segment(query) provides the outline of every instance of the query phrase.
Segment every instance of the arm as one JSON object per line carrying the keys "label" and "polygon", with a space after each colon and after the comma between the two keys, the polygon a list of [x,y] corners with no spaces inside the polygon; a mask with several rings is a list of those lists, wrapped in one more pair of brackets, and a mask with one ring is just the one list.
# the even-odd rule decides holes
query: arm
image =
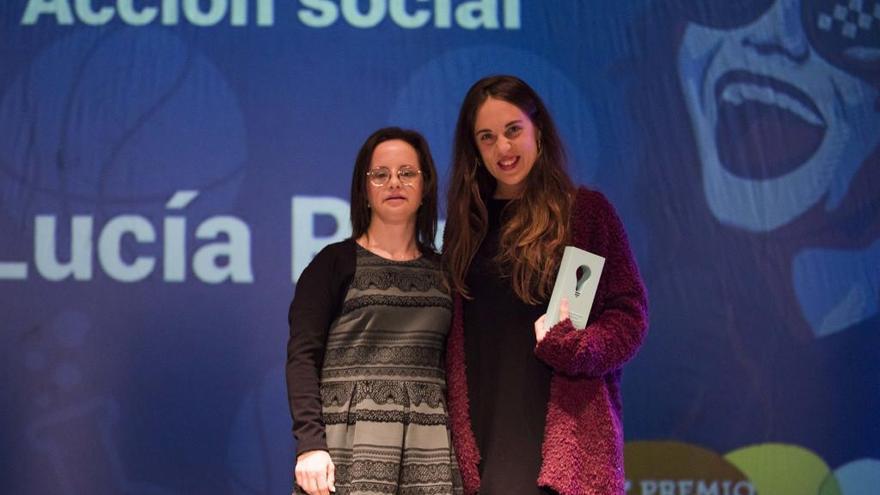
{"label": "arm", "polygon": [[[602,307],[594,309],[587,327],[583,330],[576,330],[568,319],[564,320],[552,327],[537,345],[535,351],[537,356],[557,371],[569,375],[582,375],[598,377],[618,369],[635,355],[643,340],[647,330],[647,303],[645,289],[640,277],[622,224],[610,203],[598,193],[589,193],[595,196],[588,201],[578,201],[579,213],[587,218],[575,227],[575,240],[582,239],[579,246],[604,256],[606,260],[597,297],[602,297]],[[583,239],[588,239],[591,245],[587,246]]]}
{"label": "arm", "polygon": [[295,296],[289,308],[288,319],[290,334],[287,347],[286,378],[289,404],[293,422],[293,433],[297,441],[297,455],[314,450],[327,450],[322,412],[320,389],[320,372],[323,362],[327,332],[338,311],[346,273],[345,262],[339,254],[338,244],[322,250],[305,269],[297,284]]}

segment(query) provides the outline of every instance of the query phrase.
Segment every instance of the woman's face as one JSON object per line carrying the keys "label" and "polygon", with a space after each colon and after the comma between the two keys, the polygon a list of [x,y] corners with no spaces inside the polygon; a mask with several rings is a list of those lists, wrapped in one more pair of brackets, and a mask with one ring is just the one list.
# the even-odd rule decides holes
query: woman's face
{"label": "woman's face", "polygon": [[474,138],[484,164],[489,172],[497,181],[494,197],[504,199],[516,198],[522,194],[526,180],[535,163],[538,154],[537,139],[537,131],[530,118],[516,106],[508,102],[489,97],[479,108],[476,115],[474,131]]}
{"label": "woman's face", "polygon": [[[756,232],[772,231],[793,221],[822,200],[827,211],[842,203],[857,171],[880,142],[880,113],[877,108],[878,88],[824,58],[828,38],[852,41],[852,47],[840,53],[851,54],[853,64],[875,52],[859,44],[866,38],[867,29],[836,20],[833,8],[818,4],[808,4],[815,16],[804,16],[800,0],[778,0],[747,25],[724,29],[693,23],[687,26],[678,57],[679,73],[702,164],[704,192],[711,211],[721,222]],[[876,7],[878,18],[864,8],[861,17],[880,24],[880,6]],[[858,4],[851,3],[842,12],[853,17]]]}
{"label": "woman's face", "polygon": [[[385,223],[396,224],[414,221],[423,196],[423,179],[421,173],[411,173],[421,170],[417,152],[409,143],[396,139],[382,142],[374,149],[370,167],[371,176],[366,184],[368,201],[371,209],[371,223],[378,219]],[[373,183],[383,174],[388,176],[384,178],[384,184],[378,186]]]}

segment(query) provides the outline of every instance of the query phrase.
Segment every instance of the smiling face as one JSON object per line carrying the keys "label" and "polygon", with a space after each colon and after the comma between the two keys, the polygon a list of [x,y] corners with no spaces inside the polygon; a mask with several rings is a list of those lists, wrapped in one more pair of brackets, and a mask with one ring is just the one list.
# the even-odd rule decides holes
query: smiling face
{"label": "smiling face", "polygon": [[396,224],[410,222],[415,223],[417,211],[422,201],[423,189],[422,175],[416,175],[409,184],[403,184],[398,176],[398,171],[404,168],[420,170],[420,165],[417,153],[413,146],[402,140],[396,139],[383,142],[377,145],[373,152],[369,171],[374,171],[382,167],[387,168],[390,172],[390,176],[383,186],[376,186],[369,181],[366,181],[367,195],[371,211],[371,222],[380,221],[390,224]]}
{"label": "smiling face", "polygon": [[880,113],[875,105],[879,94],[875,87],[829,63],[811,46],[802,23],[800,2],[796,0],[779,0],[756,20],[744,26],[725,30],[690,23],[686,29],[679,53],[679,73],[702,164],[704,194],[714,216],[725,223],[753,231],[770,231],[791,222],[825,197],[828,210],[838,205],[847,194],[852,179],[867,157],[880,143]]}
{"label": "smiling face", "polygon": [[534,165],[538,155],[537,140],[537,130],[528,116],[516,106],[505,101],[489,97],[479,108],[476,114],[474,130],[474,139],[484,165],[497,182],[495,193],[496,198],[512,199],[521,195],[527,178]]}

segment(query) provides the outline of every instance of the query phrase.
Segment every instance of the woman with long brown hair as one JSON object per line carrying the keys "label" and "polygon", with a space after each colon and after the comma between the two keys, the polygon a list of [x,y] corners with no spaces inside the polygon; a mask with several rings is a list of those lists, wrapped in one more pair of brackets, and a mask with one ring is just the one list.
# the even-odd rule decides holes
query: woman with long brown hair
{"label": "woman with long brown hair", "polygon": [[[647,330],[646,295],[623,228],[613,207],[600,192],[573,185],[566,171],[565,153],[551,116],[535,91],[519,78],[501,75],[484,78],[472,85],[462,103],[456,127],[443,256],[454,294],[453,320],[447,347],[448,405],[454,443],[466,493],[499,494],[603,494],[624,493],[622,411],[619,383],[622,366],[637,352]],[[606,258],[586,329],[576,330],[568,317],[566,304],[561,305],[560,322],[545,331],[543,318],[564,248],[571,244]]]}

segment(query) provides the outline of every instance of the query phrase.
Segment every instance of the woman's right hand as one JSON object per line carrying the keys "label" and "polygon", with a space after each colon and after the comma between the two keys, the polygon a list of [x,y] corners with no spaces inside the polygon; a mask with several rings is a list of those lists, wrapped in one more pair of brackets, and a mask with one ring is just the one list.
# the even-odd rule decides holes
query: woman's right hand
{"label": "woman's right hand", "polygon": [[295,469],[295,475],[296,483],[309,495],[329,495],[329,493],[336,491],[335,486],[335,467],[328,452],[323,450],[314,450],[300,454],[297,458]]}

